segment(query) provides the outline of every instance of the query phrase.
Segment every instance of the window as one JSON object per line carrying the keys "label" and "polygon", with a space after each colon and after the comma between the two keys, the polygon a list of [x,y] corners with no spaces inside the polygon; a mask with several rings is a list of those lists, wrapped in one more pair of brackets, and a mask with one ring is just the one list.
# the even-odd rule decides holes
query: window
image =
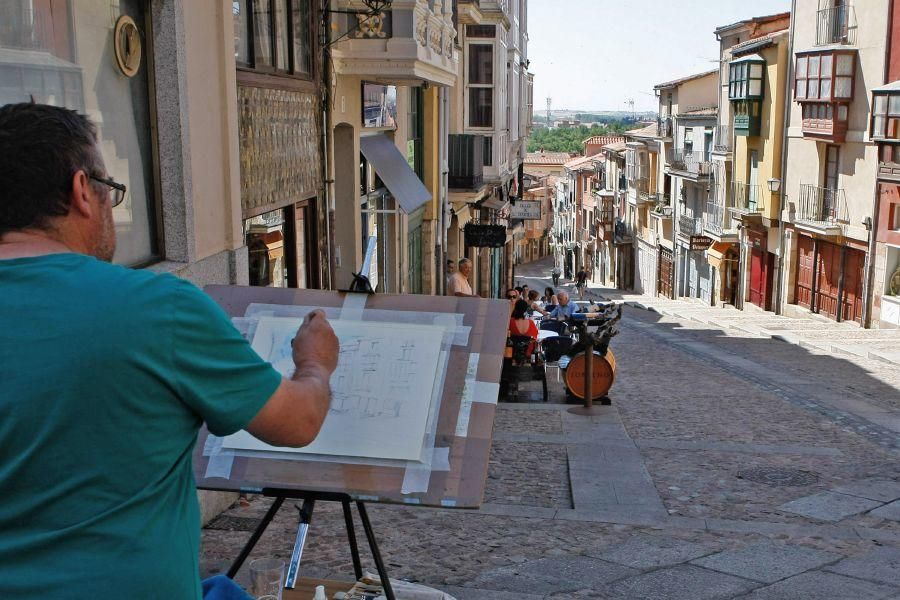
{"label": "window", "polygon": [[423,178],[423,141],[422,137],[423,123],[423,96],[421,87],[409,87],[410,100],[408,119],[407,154],[407,160],[410,167],[422,181]]}
{"label": "window", "polygon": [[483,166],[493,166],[493,137],[489,135],[483,137]]}
{"label": "window", "polygon": [[[123,77],[117,68],[112,41],[114,23],[120,14],[131,16],[143,33],[149,27],[147,4],[140,0],[118,0],[112,9],[109,0],[80,0],[76,2],[0,2],[0,92],[0,105],[31,101],[65,107],[90,115],[98,126],[99,148],[110,176],[129,188],[124,202],[112,210],[117,235],[116,263],[130,265],[146,264],[158,257],[154,152],[152,140],[151,72],[145,57],[141,62],[136,75],[130,79]],[[152,48],[144,47],[144,57],[151,55]],[[143,44],[151,44],[153,40],[142,36]]]}
{"label": "window", "polygon": [[397,121],[397,87],[393,86],[369,83],[364,82],[362,86],[363,120],[363,128],[395,128]]}
{"label": "window", "polygon": [[831,52],[802,55],[798,55],[796,63],[795,98],[799,101],[848,101],[852,99],[854,86],[855,54],[850,52]]}
{"label": "window", "polygon": [[764,63],[761,58],[759,60],[753,59],[741,59],[732,63],[729,72],[729,99],[761,98],[763,95],[763,83]]}
{"label": "window", "polygon": [[310,0],[232,0],[232,10],[234,19],[235,57],[238,67],[264,72],[284,74],[310,78],[312,69],[312,48]]}
{"label": "window", "polygon": [[469,44],[468,79],[469,109],[469,127],[493,127],[493,56],[494,48],[492,44],[474,44]]}
{"label": "window", "polygon": [[468,38],[488,38],[493,39],[496,34],[496,29],[495,25],[466,25],[466,34]]}
{"label": "window", "polygon": [[896,140],[900,139],[900,94],[882,94],[876,93],[873,97],[873,109],[871,137],[875,138]]}
{"label": "window", "polygon": [[685,128],[684,133],[684,141],[683,150],[685,155],[693,154],[693,146],[694,142],[693,137],[693,128]]}

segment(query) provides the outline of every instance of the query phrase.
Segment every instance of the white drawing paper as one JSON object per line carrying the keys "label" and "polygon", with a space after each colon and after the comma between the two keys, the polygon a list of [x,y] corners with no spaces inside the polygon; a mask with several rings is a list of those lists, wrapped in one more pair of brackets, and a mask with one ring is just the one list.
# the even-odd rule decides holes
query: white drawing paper
{"label": "white drawing paper", "polygon": [[[421,460],[424,437],[437,375],[442,340],[445,328],[436,326],[375,322],[334,320],[330,322],[340,342],[340,354],[337,368],[330,380],[332,395],[331,407],[319,435],[313,443],[303,448],[284,448],[271,446],[242,431],[225,438],[222,447],[246,450],[275,451],[404,460]],[[302,321],[298,318],[260,317],[252,343],[253,349],[287,378],[294,372],[290,343]]]}

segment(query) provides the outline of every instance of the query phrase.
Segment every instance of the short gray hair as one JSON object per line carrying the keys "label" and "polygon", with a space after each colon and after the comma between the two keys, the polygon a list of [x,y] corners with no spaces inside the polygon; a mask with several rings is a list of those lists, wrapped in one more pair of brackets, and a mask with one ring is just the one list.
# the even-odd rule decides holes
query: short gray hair
{"label": "short gray hair", "polygon": [[461,266],[468,263],[471,264],[471,260],[467,258],[463,258],[458,261],[458,265]]}

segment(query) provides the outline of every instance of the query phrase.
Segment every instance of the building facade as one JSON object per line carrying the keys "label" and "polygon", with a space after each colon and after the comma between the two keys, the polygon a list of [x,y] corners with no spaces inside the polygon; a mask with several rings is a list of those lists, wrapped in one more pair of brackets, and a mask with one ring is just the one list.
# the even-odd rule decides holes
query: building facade
{"label": "building facade", "polygon": [[788,166],[783,183],[784,203],[781,220],[785,221],[782,258],[783,311],[787,314],[813,312],[835,320],[864,324],[871,320],[866,313],[866,287],[876,195],[878,146],[869,139],[870,121],[868,86],[884,81],[887,50],[885,15],[889,15],[889,0],[830,3],[824,7],[812,0],[796,0],[792,16],[793,48],[793,92],[788,115],[788,129],[785,152]]}

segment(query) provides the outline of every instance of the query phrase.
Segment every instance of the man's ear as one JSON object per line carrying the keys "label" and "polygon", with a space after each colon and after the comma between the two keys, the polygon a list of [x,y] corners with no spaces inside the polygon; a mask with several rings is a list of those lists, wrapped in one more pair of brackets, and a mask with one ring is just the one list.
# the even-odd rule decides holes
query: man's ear
{"label": "man's ear", "polygon": [[69,214],[81,218],[90,219],[93,215],[95,208],[91,205],[90,198],[95,193],[91,189],[91,180],[85,171],[79,170],[73,176],[72,185],[72,189],[70,193],[70,203]]}

